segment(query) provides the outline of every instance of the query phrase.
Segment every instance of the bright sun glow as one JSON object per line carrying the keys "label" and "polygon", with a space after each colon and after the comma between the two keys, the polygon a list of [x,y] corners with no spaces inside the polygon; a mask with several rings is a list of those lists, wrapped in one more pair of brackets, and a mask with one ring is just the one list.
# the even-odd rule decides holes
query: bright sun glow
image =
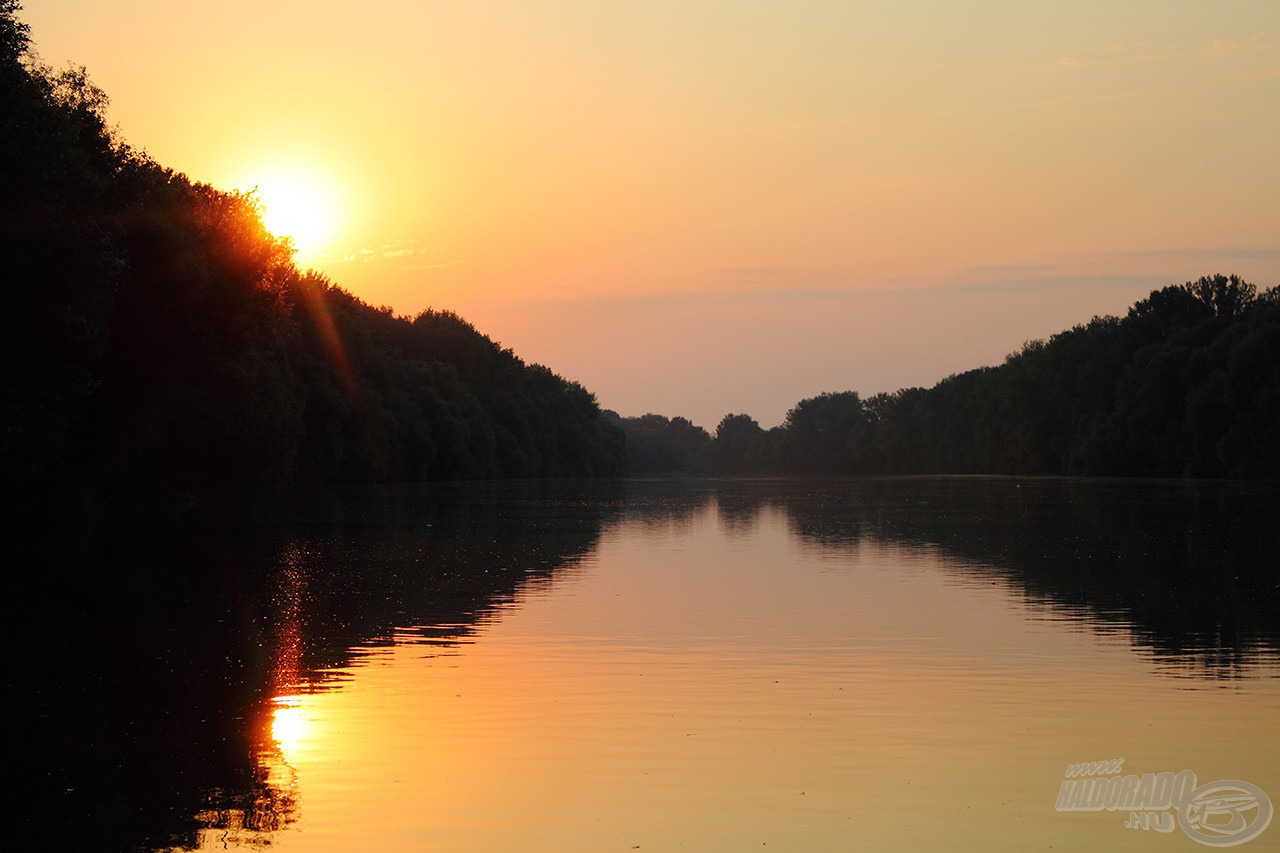
{"label": "bright sun glow", "polygon": [[313,255],[323,250],[333,234],[336,223],[336,204],[324,182],[313,177],[281,171],[259,179],[256,183],[258,197],[263,205],[263,221],[269,231],[278,236],[291,238],[300,256]]}
{"label": "bright sun glow", "polygon": [[271,727],[271,737],[276,742],[287,761],[293,759],[308,733],[308,721],[303,709],[299,705],[300,697],[290,696],[281,696],[274,700],[277,706],[274,710]]}

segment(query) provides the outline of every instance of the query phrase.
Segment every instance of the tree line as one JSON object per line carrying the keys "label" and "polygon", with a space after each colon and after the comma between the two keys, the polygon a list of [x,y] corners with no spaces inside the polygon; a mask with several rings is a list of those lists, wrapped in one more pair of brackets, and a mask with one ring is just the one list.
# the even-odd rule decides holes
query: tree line
{"label": "tree line", "polygon": [[1120,317],[1102,317],[1024,347],[1000,365],[953,375],[933,386],[864,397],[850,390],[801,400],[778,427],[766,430],[747,414],[729,414],[711,435],[685,418],[602,413],[591,393],[500,346],[451,311],[427,310],[410,319],[367,304],[315,273],[297,269],[291,245],[266,231],[255,196],[197,183],[122,142],[104,121],[107,98],[80,67],[56,71],[34,58],[16,0],[0,0],[0,241],[7,304],[0,316],[0,482],[38,512],[132,508],[146,511],[234,505],[250,497],[316,485],[495,478],[555,478],[682,473],[726,475],[991,473],[1217,477],[1280,477],[1280,294],[1221,274],[1155,291]]}
{"label": "tree line", "polygon": [[0,246],[7,304],[0,323],[0,375],[4,396],[0,441],[0,474],[8,491],[44,508],[221,505],[297,486],[427,480],[615,476],[625,469],[622,433],[603,419],[593,394],[541,366],[528,364],[449,311],[427,310],[410,319],[364,303],[318,274],[297,269],[291,245],[266,231],[253,194],[222,191],[188,179],[121,141],[104,120],[107,97],[81,69],[51,70],[30,53],[28,27],[16,19],[17,0],[0,0]]}
{"label": "tree line", "polygon": [[864,397],[853,391],[823,394],[796,403],[780,426],[766,430],[747,414],[727,414],[712,435],[681,417],[614,418],[627,433],[632,474],[1003,474],[1243,478],[1280,477],[1280,288],[1261,290],[1235,276],[1215,275],[1153,291],[1121,317],[1102,316],[1041,341],[1030,341],[1000,364],[950,376],[931,388],[912,388]]}

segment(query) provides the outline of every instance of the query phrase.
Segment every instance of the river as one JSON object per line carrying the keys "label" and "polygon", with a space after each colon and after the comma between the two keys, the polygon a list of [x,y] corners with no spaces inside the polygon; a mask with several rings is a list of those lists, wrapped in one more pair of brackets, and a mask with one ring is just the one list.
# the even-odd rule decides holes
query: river
{"label": "river", "polygon": [[[1266,833],[1241,849],[1265,849],[1280,829],[1260,830],[1280,795],[1280,543],[1280,485],[996,478],[905,478],[855,481],[676,481],[399,487],[314,493],[237,539],[181,537],[116,545],[82,595],[46,596],[27,654],[43,775],[36,783],[47,838],[84,849],[270,849],[290,851],[925,850],[1187,850]],[[1110,777],[1150,776],[1156,788],[1125,799],[1120,781],[1100,808]],[[1222,801],[1221,780],[1247,783],[1216,809],[1186,806],[1192,788]],[[1161,802],[1161,785],[1190,770],[1195,783]]]}

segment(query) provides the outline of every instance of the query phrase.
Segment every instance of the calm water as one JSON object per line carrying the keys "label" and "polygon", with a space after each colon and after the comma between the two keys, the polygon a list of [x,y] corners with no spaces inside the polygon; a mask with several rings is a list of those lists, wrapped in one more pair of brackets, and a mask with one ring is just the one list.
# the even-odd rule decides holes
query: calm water
{"label": "calm water", "polygon": [[[1068,765],[1124,758],[1123,774],[1194,771],[1200,783],[1243,779],[1280,802],[1280,536],[1274,527],[1280,487],[992,479],[909,479],[842,483],[667,483],[407,489],[316,495],[242,542],[128,542],[101,559],[127,580],[48,599],[47,629],[29,638],[42,758],[36,783],[45,836],[88,849],[471,850],[1206,850],[1179,827],[1167,834],[1124,827],[1131,811],[1059,811],[1055,807]],[[1279,824],[1240,849],[1278,849]]]}

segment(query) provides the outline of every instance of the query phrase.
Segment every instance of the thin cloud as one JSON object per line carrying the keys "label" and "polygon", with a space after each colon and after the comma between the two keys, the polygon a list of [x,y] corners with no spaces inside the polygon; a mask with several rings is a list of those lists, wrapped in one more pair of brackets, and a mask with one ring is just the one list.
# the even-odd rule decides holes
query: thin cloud
{"label": "thin cloud", "polygon": [[[375,247],[364,247],[358,250],[343,254],[337,259],[343,262],[353,262],[366,263],[379,260],[425,256],[438,251],[437,247],[421,246],[419,240],[398,240]],[[457,261],[439,265],[449,265]],[[430,268],[428,267],[412,267],[416,268]]]}
{"label": "thin cloud", "polygon": [[450,267],[458,265],[463,262],[460,260],[452,260],[450,261],[430,264],[409,266],[404,269],[409,270],[430,270]]}
{"label": "thin cloud", "polygon": [[793,304],[854,301],[867,299],[908,298],[932,295],[963,295],[1040,292],[1068,289],[1153,289],[1172,283],[1167,275],[1154,274],[1100,275],[1063,275],[1002,277],[898,287],[871,286],[766,288],[713,291],[685,291],[643,294],[621,294],[528,300],[537,303],[573,304],[631,311],[662,311],[703,307],[709,308],[756,304]]}
{"label": "thin cloud", "polygon": [[1182,260],[1193,258],[1231,259],[1280,262],[1280,247],[1194,247],[1113,252],[1076,253],[1070,256],[1077,259],[1117,260]]}
{"label": "thin cloud", "polygon": [[1264,56],[1280,57],[1280,35],[1271,33],[1258,33],[1246,39],[1233,39],[1215,38],[1196,52],[1196,58],[1203,62],[1213,62],[1236,61]]}
{"label": "thin cloud", "polygon": [[1128,65],[1149,64],[1189,57],[1194,54],[1192,50],[1173,46],[1160,46],[1143,43],[1112,42],[1088,50],[1052,54],[1045,60],[1035,62],[1021,69],[1007,69],[1021,71],[1072,71],[1114,68]]}
{"label": "thin cloud", "polygon": [[1061,268],[1061,264],[1033,264],[1029,265],[986,265],[970,267],[959,271],[958,275],[963,278],[977,277],[981,278],[1015,276],[1025,276],[1033,274],[1042,274]]}

